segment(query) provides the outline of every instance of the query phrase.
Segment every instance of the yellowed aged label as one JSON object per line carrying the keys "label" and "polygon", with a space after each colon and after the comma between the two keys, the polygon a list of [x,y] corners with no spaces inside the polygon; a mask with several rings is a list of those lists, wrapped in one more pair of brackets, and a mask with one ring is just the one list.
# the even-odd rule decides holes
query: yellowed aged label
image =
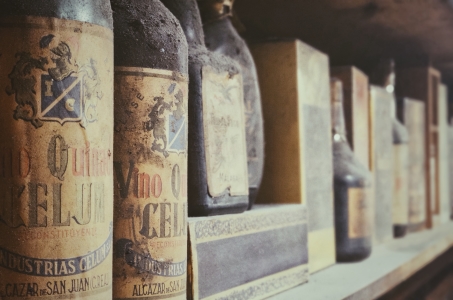
{"label": "yellowed aged label", "polygon": [[113,172],[112,168],[113,132],[113,38],[111,30],[93,24],[52,18],[30,17],[0,18],[0,98],[2,105],[0,115],[0,299],[111,299]]}
{"label": "yellowed aged label", "polygon": [[409,222],[409,186],[408,177],[409,173],[408,148],[408,144],[398,144],[393,146],[394,160],[393,168],[394,172],[394,180],[395,180],[393,188],[393,206],[392,210],[393,218],[393,224],[398,225],[407,225]]}
{"label": "yellowed aged label", "polygon": [[370,226],[371,218],[371,213],[370,192],[368,189],[358,188],[349,188],[348,193],[348,234],[349,238],[362,238],[371,236],[371,230]]}
{"label": "yellowed aged label", "polygon": [[248,195],[248,179],[244,113],[243,102],[243,94],[242,79],[240,75],[230,76],[229,72],[219,73],[215,72],[211,67],[203,67],[203,74],[202,88],[203,98],[203,109],[204,139],[206,156],[208,188],[209,194],[213,197],[221,196],[227,188],[231,196],[242,195]]}
{"label": "yellowed aged label", "polygon": [[172,299],[186,299],[187,237],[187,114],[188,80],[180,74],[170,71],[143,68],[115,67],[115,131],[114,138],[115,146],[114,162],[115,182],[114,281],[113,299],[161,298]]}

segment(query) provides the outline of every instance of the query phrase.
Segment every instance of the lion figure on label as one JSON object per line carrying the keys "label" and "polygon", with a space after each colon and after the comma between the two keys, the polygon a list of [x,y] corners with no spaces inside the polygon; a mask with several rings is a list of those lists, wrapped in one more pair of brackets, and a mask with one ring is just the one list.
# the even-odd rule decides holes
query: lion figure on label
{"label": "lion figure on label", "polygon": [[[167,128],[168,124],[166,112],[172,113],[167,117],[170,117],[177,121],[183,118],[185,113],[183,105],[184,105],[183,99],[184,97],[182,92],[180,89],[175,93],[177,85],[173,82],[167,90],[169,96],[173,96],[174,100],[170,102],[165,101],[164,93],[160,96],[154,97],[154,104],[151,111],[148,115],[149,119],[145,124],[145,131],[152,131],[154,139],[151,148],[151,150],[162,153],[166,157],[170,156],[167,147],[168,147]],[[176,130],[171,128],[170,130],[174,131]]]}

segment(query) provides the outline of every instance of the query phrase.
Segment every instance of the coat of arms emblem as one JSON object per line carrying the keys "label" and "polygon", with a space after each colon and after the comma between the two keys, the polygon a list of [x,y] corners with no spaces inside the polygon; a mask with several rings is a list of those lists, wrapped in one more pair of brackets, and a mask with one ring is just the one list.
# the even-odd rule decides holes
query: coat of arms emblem
{"label": "coat of arms emblem", "polygon": [[[149,120],[145,124],[145,131],[153,131],[154,140],[151,147],[152,150],[162,153],[165,157],[169,157],[169,152],[178,153],[186,151],[186,122],[184,104],[184,96],[181,89],[177,89],[177,85],[174,83],[168,87],[166,98],[165,96],[154,97],[154,105],[148,116]],[[167,97],[171,97],[172,99],[166,100]]]}
{"label": "coat of arms emblem", "polygon": [[20,52],[15,55],[18,60],[9,76],[11,84],[5,90],[10,95],[15,95],[16,108],[13,116],[16,120],[20,119],[31,123],[34,127],[38,128],[42,126],[43,122],[52,121],[58,122],[62,125],[66,122],[79,122],[82,127],[86,127],[90,123],[97,121],[97,102],[101,100],[103,95],[100,89],[100,80],[96,67],[96,62],[92,60],[80,66],[73,56],[70,44],[51,34],[41,37],[39,45],[42,52],[48,55],[35,57],[29,52]]}

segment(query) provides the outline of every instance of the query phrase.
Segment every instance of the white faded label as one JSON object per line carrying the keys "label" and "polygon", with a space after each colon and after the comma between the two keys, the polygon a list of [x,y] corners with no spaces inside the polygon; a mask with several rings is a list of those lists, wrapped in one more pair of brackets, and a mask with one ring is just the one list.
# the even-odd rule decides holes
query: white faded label
{"label": "white faded label", "polygon": [[396,225],[404,225],[408,224],[409,220],[409,194],[408,187],[409,189],[408,180],[409,171],[408,158],[408,144],[399,144],[393,146],[394,158],[394,163],[393,167],[394,173],[393,201],[393,223]]}
{"label": "white faded label", "polygon": [[208,192],[213,197],[221,196],[227,188],[231,196],[244,195],[248,195],[248,178],[244,115],[242,77],[238,75],[231,76],[228,72],[218,73],[209,67],[203,67],[203,80],[202,84],[203,102],[204,136],[207,170]]}

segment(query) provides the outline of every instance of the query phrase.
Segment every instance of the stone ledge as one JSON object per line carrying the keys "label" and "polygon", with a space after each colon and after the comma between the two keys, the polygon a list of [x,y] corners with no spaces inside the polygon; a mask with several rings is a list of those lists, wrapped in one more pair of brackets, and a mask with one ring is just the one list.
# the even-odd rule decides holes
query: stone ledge
{"label": "stone ledge", "polygon": [[411,234],[402,239],[397,239],[374,248],[371,257],[362,262],[347,264],[337,264],[329,268],[314,274],[310,278],[309,283],[292,289],[270,298],[276,300],[299,299],[321,300],[350,299],[374,299],[383,295],[414,274],[453,246],[453,221],[433,229]]}

